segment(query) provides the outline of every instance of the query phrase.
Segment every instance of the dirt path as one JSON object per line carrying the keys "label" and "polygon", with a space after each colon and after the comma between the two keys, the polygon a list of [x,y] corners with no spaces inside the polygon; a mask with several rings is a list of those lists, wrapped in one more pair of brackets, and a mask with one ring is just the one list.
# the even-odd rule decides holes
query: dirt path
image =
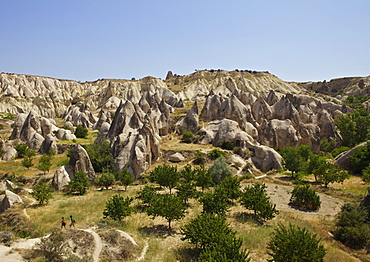
{"label": "dirt path", "polygon": [[90,233],[94,237],[95,245],[96,243],[95,249],[93,255],[93,261],[95,262],[99,262],[99,258],[101,251],[103,247],[103,244],[101,239],[99,235],[91,229],[86,229],[82,231],[84,231]]}
{"label": "dirt path", "polygon": [[268,193],[270,197],[272,203],[276,204],[276,208],[279,210],[289,212],[301,216],[308,218],[319,218],[334,219],[336,215],[340,212],[341,208],[344,203],[343,201],[325,194],[319,193],[318,194],[320,197],[321,202],[321,206],[319,210],[312,212],[308,211],[304,211],[294,208],[288,204],[291,196],[290,192],[295,188],[291,186],[272,184],[266,183]]}

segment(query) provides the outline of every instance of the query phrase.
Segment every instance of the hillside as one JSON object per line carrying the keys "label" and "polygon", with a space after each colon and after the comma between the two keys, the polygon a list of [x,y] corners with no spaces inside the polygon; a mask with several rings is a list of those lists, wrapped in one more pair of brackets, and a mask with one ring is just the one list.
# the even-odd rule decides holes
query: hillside
{"label": "hillside", "polygon": [[[72,254],[71,261],[195,261],[200,251],[187,241],[182,241],[181,227],[200,214],[204,206],[199,199],[205,192],[212,193],[217,190],[215,184],[208,189],[193,185],[198,194],[188,199],[185,217],[171,221],[171,229],[167,228],[169,221],[162,217],[151,217],[146,214],[146,204],[135,198],[145,185],[153,185],[159,196],[170,193],[171,189],[149,181],[148,177],[155,168],[165,165],[175,166],[181,175],[185,174],[187,169],[200,170],[202,162],[206,170],[216,164],[213,154],[222,154],[233,177],[236,177],[243,189],[257,182],[265,183],[268,196],[279,211],[275,218],[261,222],[237,200],[228,200],[227,221],[243,243],[242,247],[250,251],[251,261],[265,261],[269,258],[267,246],[273,232],[280,223],[301,226],[318,235],[327,251],[324,261],[370,261],[370,257],[364,249],[355,250],[345,246],[333,237],[336,216],[344,203],[359,204],[367,192],[367,185],[355,174],[342,183],[330,182],[328,187],[316,180],[313,174],[295,174],[287,169],[281,153],[284,148],[306,146],[313,154],[331,158],[331,152],[323,147],[322,140],[338,148],[344,140],[334,120],[356,110],[343,100],[349,95],[367,94],[368,78],[335,79],[327,83],[288,83],[269,73],[244,70],[227,71],[219,70],[202,70],[181,77],[169,71],[165,80],[149,77],[137,80],[105,79],[85,83],[44,77],[1,73],[0,78],[0,136],[1,140],[0,183],[0,231],[7,231],[0,240],[11,234],[10,247],[0,246],[0,255],[10,250],[19,254],[7,255],[8,261],[18,261],[22,255],[27,261],[39,261],[45,253],[29,251],[29,247],[51,232],[68,243],[67,253]],[[316,211],[308,211],[293,207],[289,202],[292,189],[298,184],[307,184],[319,194],[322,206]],[[136,211],[120,222],[104,218],[103,213],[107,201],[116,194],[126,197],[134,197],[132,204]],[[135,181],[126,191],[122,181],[105,187],[97,182],[105,173],[115,173],[128,169]],[[44,181],[55,189],[48,205],[39,205],[29,192],[39,181]],[[80,172],[84,172],[91,184],[86,194],[80,195],[67,189],[69,184]],[[60,236],[60,218],[74,215],[78,222],[76,231],[67,228]],[[45,171],[40,168],[39,161],[50,153],[51,166]],[[177,184],[171,193],[175,195],[182,189]],[[24,161],[28,156],[33,164],[27,168]],[[20,146],[27,147],[25,155],[21,156]],[[83,138],[77,133],[86,129],[87,135]],[[31,238],[30,242],[19,240],[19,236]],[[27,150],[34,150],[35,155],[27,156]],[[197,183],[194,178],[189,178],[190,184]],[[68,261],[65,254],[61,259]]]}

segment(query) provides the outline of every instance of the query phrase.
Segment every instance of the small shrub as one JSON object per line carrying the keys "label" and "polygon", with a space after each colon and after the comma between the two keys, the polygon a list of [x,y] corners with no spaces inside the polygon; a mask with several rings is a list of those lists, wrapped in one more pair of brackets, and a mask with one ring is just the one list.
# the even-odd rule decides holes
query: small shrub
{"label": "small shrub", "polygon": [[195,152],[194,157],[193,163],[199,165],[201,165],[205,163],[206,161],[206,153],[204,153],[198,150],[198,151]]}
{"label": "small shrub", "polygon": [[103,214],[105,219],[106,218],[110,218],[114,220],[118,220],[118,221],[125,217],[130,215],[133,211],[133,209],[130,205],[134,198],[128,197],[125,198],[119,195],[114,195],[114,196],[110,198],[106,204]]}
{"label": "small shrub", "polygon": [[362,180],[367,183],[369,183],[370,181],[370,165],[368,166],[364,169],[363,168],[362,175]]}
{"label": "small shrub", "polygon": [[303,185],[305,186],[299,186],[295,187],[291,194],[292,194],[290,201],[290,204],[297,207],[309,210],[317,210],[320,208],[321,204],[320,198],[317,194],[313,189],[310,189],[308,185]]}
{"label": "small shrub", "polygon": [[220,157],[225,155],[225,154],[222,150],[218,149],[214,149],[209,153],[209,157],[213,160],[214,160]]}
{"label": "small shrub", "polygon": [[182,130],[182,137],[181,141],[185,143],[192,143],[194,138],[194,135],[192,131],[188,130],[184,130],[183,132]]}
{"label": "small shrub", "polygon": [[88,129],[85,128],[80,125],[79,124],[76,128],[75,134],[77,138],[86,138],[88,133]]}

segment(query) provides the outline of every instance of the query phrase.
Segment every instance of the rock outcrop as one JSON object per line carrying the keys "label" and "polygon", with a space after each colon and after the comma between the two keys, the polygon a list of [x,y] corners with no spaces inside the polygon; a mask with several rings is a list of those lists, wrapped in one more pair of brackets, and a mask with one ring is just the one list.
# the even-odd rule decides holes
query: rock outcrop
{"label": "rock outcrop", "polygon": [[5,190],[5,195],[2,200],[0,204],[0,212],[4,211],[9,208],[15,205],[15,204],[19,204],[23,203],[23,200],[16,194],[8,190]]}
{"label": "rock outcrop", "polygon": [[55,173],[53,177],[52,184],[53,188],[54,188],[57,190],[62,190],[63,188],[63,187],[67,186],[70,180],[71,180],[70,177],[69,173],[70,171],[69,166],[63,166],[59,168],[58,168]]}
{"label": "rock outcrop", "polygon": [[71,154],[69,164],[69,175],[70,179],[73,179],[76,172],[78,171],[82,171],[86,173],[90,181],[91,181],[96,177],[94,169],[92,165],[89,157],[86,151],[80,144],[76,144]]}

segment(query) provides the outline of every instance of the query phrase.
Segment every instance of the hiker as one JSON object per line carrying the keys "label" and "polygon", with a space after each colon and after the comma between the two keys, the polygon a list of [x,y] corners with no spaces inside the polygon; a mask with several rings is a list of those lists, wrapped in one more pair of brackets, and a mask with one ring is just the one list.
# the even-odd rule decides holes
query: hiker
{"label": "hiker", "polygon": [[70,223],[70,228],[73,226],[75,229],[75,225],[76,221],[75,218],[71,215],[70,214],[71,225]]}
{"label": "hiker", "polygon": [[61,225],[61,229],[65,228],[66,230],[66,222],[63,216],[62,218]]}

